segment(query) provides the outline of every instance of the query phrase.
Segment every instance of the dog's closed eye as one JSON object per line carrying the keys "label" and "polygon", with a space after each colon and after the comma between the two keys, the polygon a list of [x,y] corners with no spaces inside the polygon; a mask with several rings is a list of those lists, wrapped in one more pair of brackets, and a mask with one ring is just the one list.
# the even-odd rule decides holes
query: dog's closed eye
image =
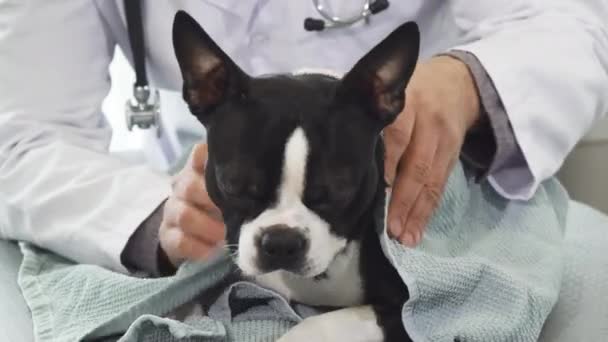
{"label": "dog's closed eye", "polygon": [[246,177],[247,174],[240,174],[227,169],[221,170],[221,168],[217,174],[217,184],[219,189],[223,196],[235,203],[239,203],[243,205],[247,205],[251,203],[259,202],[265,198],[266,194],[265,188],[263,183],[263,179],[259,179],[259,177],[253,177],[251,173],[248,175],[252,177]]}
{"label": "dog's closed eye", "polygon": [[305,200],[306,204],[312,207],[317,207],[321,206],[329,201],[328,189],[324,186],[316,185],[318,186],[312,186],[308,187],[306,191]]}
{"label": "dog's closed eye", "polygon": [[223,182],[218,184],[221,191],[226,197],[243,199],[258,200],[264,198],[265,194],[259,184],[246,182]]}

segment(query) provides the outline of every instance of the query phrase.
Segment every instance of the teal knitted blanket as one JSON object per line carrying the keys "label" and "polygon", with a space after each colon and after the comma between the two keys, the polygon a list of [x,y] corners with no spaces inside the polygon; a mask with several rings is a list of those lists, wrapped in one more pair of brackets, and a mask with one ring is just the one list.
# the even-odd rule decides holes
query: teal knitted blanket
{"label": "teal knitted blanket", "polygon": [[[566,193],[555,180],[545,182],[530,202],[506,201],[494,192],[488,183],[477,184],[459,164],[451,175],[440,207],[432,219],[421,245],[415,249],[405,247],[393,241],[382,231],[383,249],[409,288],[411,297],[403,306],[402,316],[404,325],[414,341],[453,341],[456,337],[461,341],[536,341],[544,322],[557,300],[562,277],[563,259],[562,244],[568,200]],[[30,245],[21,244],[24,257],[19,276],[19,283],[32,313],[36,340],[55,342],[89,340],[116,341],[273,341],[304,318],[319,313],[315,308],[294,307],[274,293],[251,283],[230,281],[234,268],[227,256],[219,255],[209,262],[184,264],[175,276],[161,279],[127,276],[90,265],[79,265]]]}

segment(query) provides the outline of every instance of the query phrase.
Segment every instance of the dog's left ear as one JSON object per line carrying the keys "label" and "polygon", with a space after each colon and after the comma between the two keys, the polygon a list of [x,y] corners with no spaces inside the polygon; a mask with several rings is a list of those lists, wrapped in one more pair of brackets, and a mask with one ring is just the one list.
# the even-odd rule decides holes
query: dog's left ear
{"label": "dog's left ear", "polygon": [[357,62],[353,68],[344,76],[339,87],[338,94],[352,98],[356,98],[362,101],[367,110],[378,119],[380,124],[385,126],[391,123],[403,109],[405,102],[405,89],[414,70],[418,59],[420,40],[420,34],[417,24],[413,22],[407,22],[396,29]]}
{"label": "dog's left ear", "polygon": [[183,95],[192,112],[203,124],[207,124],[209,113],[214,107],[232,97],[241,95],[245,88],[245,83],[248,77],[211,38],[195,20],[184,11],[178,11],[173,21],[173,41],[174,49],[183,78]]}

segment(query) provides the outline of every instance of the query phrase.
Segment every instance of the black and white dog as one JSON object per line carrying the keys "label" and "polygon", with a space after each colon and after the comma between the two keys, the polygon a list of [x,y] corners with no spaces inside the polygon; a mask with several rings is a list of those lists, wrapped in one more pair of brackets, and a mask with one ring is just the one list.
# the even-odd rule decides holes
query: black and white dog
{"label": "black and white dog", "polygon": [[381,131],[402,111],[405,101],[404,91],[418,59],[419,33],[417,25],[411,22],[400,26],[368,53],[341,79],[319,74],[281,75],[251,78],[235,64],[188,14],[179,11],[174,19],[173,43],[183,78],[183,95],[191,111],[206,128],[208,133],[209,158],[206,170],[206,183],[210,196],[222,211],[227,228],[227,241],[238,253],[235,261],[244,275],[294,301],[306,304],[342,308],[305,320],[287,333],[279,341],[411,341],[402,325],[401,310],[408,297],[407,288],[382,251],[374,217],[379,203],[384,203],[383,150]]}

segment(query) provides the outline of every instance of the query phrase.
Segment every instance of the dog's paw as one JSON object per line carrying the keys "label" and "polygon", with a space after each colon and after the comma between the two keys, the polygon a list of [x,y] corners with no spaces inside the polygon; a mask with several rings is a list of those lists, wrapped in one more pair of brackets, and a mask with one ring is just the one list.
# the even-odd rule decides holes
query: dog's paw
{"label": "dog's paw", "polygon": [[370,307],[361,307],[357,308],[347,308],[308,318],[304,320],[290,330],[277,341],[280,342],[333,342],[338,341],[361,342],[379,342],[383,341],[383,332],[377,324],[376,315]]}
{"label": "dog's paw", "polygon": [[291,329],[276,342],[308,342],[312,341],[319,342],[327,342],[332,341],[325,338],[320,330],[318,318],[322,316],[318,316],[305,319],[300,323]]}

